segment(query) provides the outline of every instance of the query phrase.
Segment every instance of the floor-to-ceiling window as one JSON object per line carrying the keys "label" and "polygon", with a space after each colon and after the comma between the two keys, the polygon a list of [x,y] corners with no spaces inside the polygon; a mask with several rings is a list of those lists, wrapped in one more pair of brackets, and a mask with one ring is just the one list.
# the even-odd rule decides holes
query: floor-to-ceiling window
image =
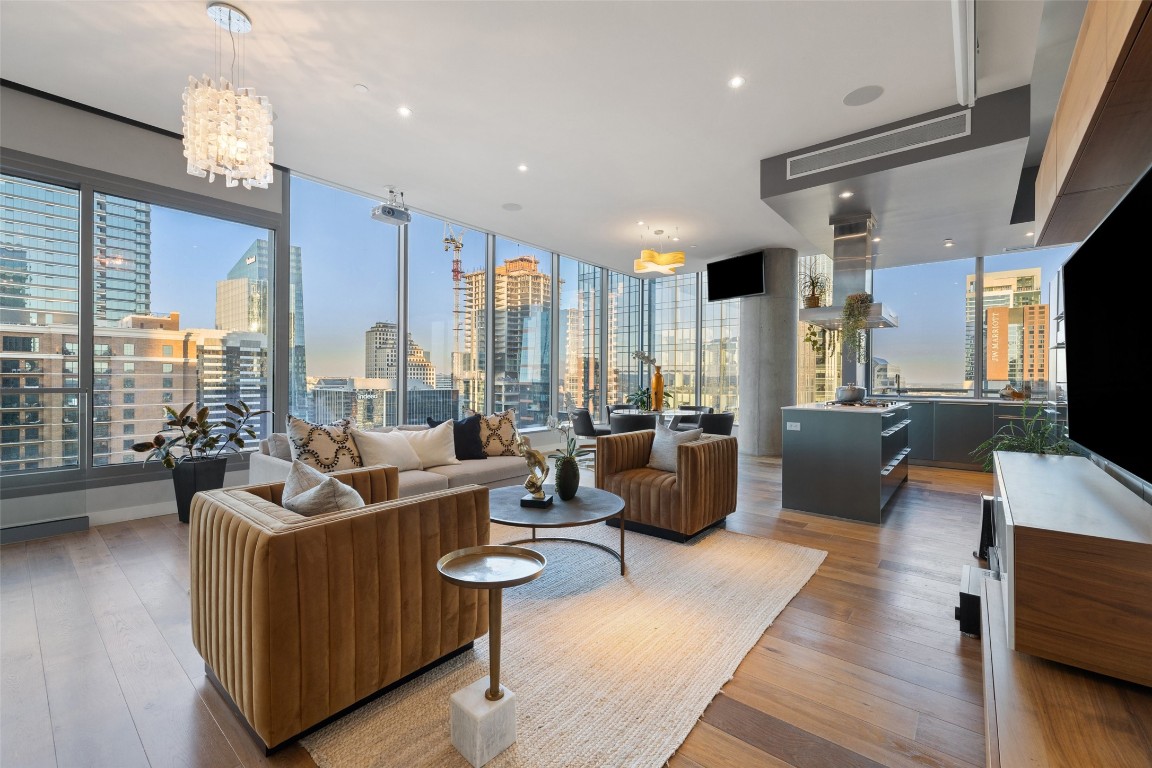
{"label": "floor-to-ceiling window", "polygon": [[486,373],[486,237],[484,233],[468,229],[437,218],[414,213],[408,228],[408,252],[407,423],[422,424],[429,418],[440,420],[459,417],[466,411],[484,412]]}
{"label": "floor-to-ceiling window", "polygon": [[289,319],[293,356],[290,360],[289,405],[291,416],[324,423],[348,417],[364,429],[398,423],[397,346],[398,252],[399,231],[397,226],[370,218],[371,209],[379,201],[301,177],[292,177],[291,231],[292,235]]}
{"label": "floor-to-ceiling window", "polygon": [[[738,359],[740,320],[740,298],[703,303],[699,344],[700,368],[700,405],[712,407],[715,412],[731,411],[736,414],[735,419],[739,423],[738,376]],[[705,301],[707,297],[706,280],[703,287]]]}
{"label": "floor-to-ceiling window", "polygon": [[0,348],[0,471],[7,473],[79,465],[81,417],[84,396],[79,377],[78,315],[80,298],[79,261],[79,193],[76,189],[5,175],[0,178]]}
{"label": "floor-to-ceiling window", "polygon": [[600,387],[601,359],[600,339],[601,319],[600,307],[602,268],[562,256],[559,263],[559,292],[558,409],[565,413],[574,408],[587,408],[596,419],[604,403]]}
{"label": "floor-to-ceiling window", "polygon": [[666,403],[672,407],[696,403],[697,324],[696,320],[698,274],[690,273],[653,279],[649,282],[652,353],[661,369],[667,395]]}
{"label": "floor-to-ceiling window", "polygon": [[873,294],[898,313],[899,327],[872,330],[872,394],[907,392],[911,394],[966,397],[974,395],[973,364],[975,321],[975,296],[974,291],[975,259],[956,260],[876,270],[873,275]]}
{"label": "floor-to-ceiling window", "polygon": [[518,428],[545,426],[552,410],[550,401],[551,373],[551,316],[552,296],[551,253],[497,237],[495,243],[492,319],[493,325],[492,370],[493,411],[500,412],[510,408],[516,408]]}
{"label": "floor-to-ceiling window", "polygon": [[[166,406],[178,411],[191,402],[208,407],[212,421],[227,417],[226,403],[244,402],[253,409],[270,409],[271,364],[270,351],[272,260],[273,240],[268,230],[97,191],[94,196],[92,394],[92,466],[141,462],[146,456],[132,451],[132,444],[147,441],[164,427]],[[260,437],[268,434],[270,419],[263,417],[252,424]]]}
{"label": "floor-to-ceiling window", "polygon": [[645,282],[630,275],[609,271],[607,278],[607,347],[604,358],[607,366],[607,387],[605,404],[610,406],[624,403],[628,395],[647,385],[643,364],[633,357],[633,351],[645,349],[642,319],[645,314]]}

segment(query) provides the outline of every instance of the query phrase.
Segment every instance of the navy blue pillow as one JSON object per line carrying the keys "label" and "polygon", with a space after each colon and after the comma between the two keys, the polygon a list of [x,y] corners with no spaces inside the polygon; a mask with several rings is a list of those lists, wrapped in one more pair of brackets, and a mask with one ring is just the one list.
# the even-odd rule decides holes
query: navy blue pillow
{"label": "navy blue pillow", "polygon": [[[463,419],[454,420],[453,427],[455,456],[459,460],[471,460],[486,459],[487,455],[480,437],[481,417],[479,413]],[[429,417],[425,420],[430,428],[438,426],[447,420],[436,420]]]}

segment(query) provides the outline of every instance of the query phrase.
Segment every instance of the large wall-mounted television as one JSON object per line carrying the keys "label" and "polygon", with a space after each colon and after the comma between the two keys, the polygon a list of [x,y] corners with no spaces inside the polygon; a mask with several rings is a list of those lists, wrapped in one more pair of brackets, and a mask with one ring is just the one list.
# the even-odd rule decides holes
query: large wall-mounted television
{"label": "large wall-mounted television", "polygon": [[728,258],[708,263],[706,269],[708,302],[717,301],[746,296],[765,294],[766,290],[764,255],[762,251]]}
{"label": "large wall-mounted television", "polygon": [[1064,331],[1068,402],[1068,435],[1076,443],[1146,482],[1152,483],[1152,452],[1146,440],[1148,418],[1144,411],[1151,384],[1140,361],[1147,359],[1152,311],[1144,291],[1152,288],[1152,252],[1146,239],[1152,214],[1152,169],[1148,169],[1096,229],[1082,242],[1062,267]]}

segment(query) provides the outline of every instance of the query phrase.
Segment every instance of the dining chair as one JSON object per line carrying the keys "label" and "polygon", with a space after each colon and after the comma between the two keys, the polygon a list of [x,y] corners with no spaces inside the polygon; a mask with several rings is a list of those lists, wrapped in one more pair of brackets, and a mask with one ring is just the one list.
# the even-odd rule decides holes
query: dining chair
{"label": "dining chair", "polygon": [[704,413],[700,415],[698,427],[702,429],[704,434],[725,435],[731,435],[734,422],[734,413],[730,412],[724,412],[722,413]]}
{"label": "dining chair", "polygon": [[714,412],[713,408],[709,406],[689,405],[679,406],[677,410],[688,411],[697,411],[696,415],[685,415],[680,417],[675,428],[677,431],[685,431],[698,428],[701,414],[710,414]]}
{"label": "dining chair", "polygon": [[571,411],[570,415],[573,431],[575,435],[583,437],[593,437],[610,434],[611,431],[609,427],[596,426],[593,421],[589,410],[585,408],[579,408]]}
{"label": "dining chair", "polygon": [[657,414],[635,414],[613,413],[610,417],[610,427],[611,435],[648,429],[655,429]]}

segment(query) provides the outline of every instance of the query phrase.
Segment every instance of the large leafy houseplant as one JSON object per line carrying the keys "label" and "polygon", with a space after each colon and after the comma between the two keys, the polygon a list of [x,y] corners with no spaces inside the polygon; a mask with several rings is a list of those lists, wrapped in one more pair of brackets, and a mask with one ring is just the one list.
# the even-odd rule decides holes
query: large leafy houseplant
{"label": "large leafy houseplant", "polygon": [[993,467],[993,455],[995,451],[1021,452],[1056,455],[1077,455],[1074,445],[1066,438],[1063,426],[1049,417],[1044,408],[1039,408],[1031,417],[1022,421],[1013,421],[1000,428],[995,434],[972,451],[971,455],[981,461],[985,471],[991,471]]}
{"label": "large leafy houseplant", "polygon": [[225,403],[224,407],[230,414],[223,419],[209,420],[209,409],[206,405],[193,413],[196,403],[189,403],[179,413],[169,406],[164,407],[167,418],[164,429],[149,442],[136,443],[132,447],[132,451],[149,453],[144,462],[159,461],[168,469],[174,469],[178,463],[196,459],[219,458],[225,451],[234,452],[242,450],[245,446],[245,438],[255,439],[257,434],[249,422],[254,418],[270,412],[266,410],[253,410],[242,400],[237,404]]}
{"label": "large leafy houseplant", "polygon": [[841,331],[843,335],[843,342],[847,348],[856,351],[857,362],[866,362],[864,358],[866,350],[865,328],[873,299],[870,293],[862,292],[848,295],[842,311],[842,319]]}

